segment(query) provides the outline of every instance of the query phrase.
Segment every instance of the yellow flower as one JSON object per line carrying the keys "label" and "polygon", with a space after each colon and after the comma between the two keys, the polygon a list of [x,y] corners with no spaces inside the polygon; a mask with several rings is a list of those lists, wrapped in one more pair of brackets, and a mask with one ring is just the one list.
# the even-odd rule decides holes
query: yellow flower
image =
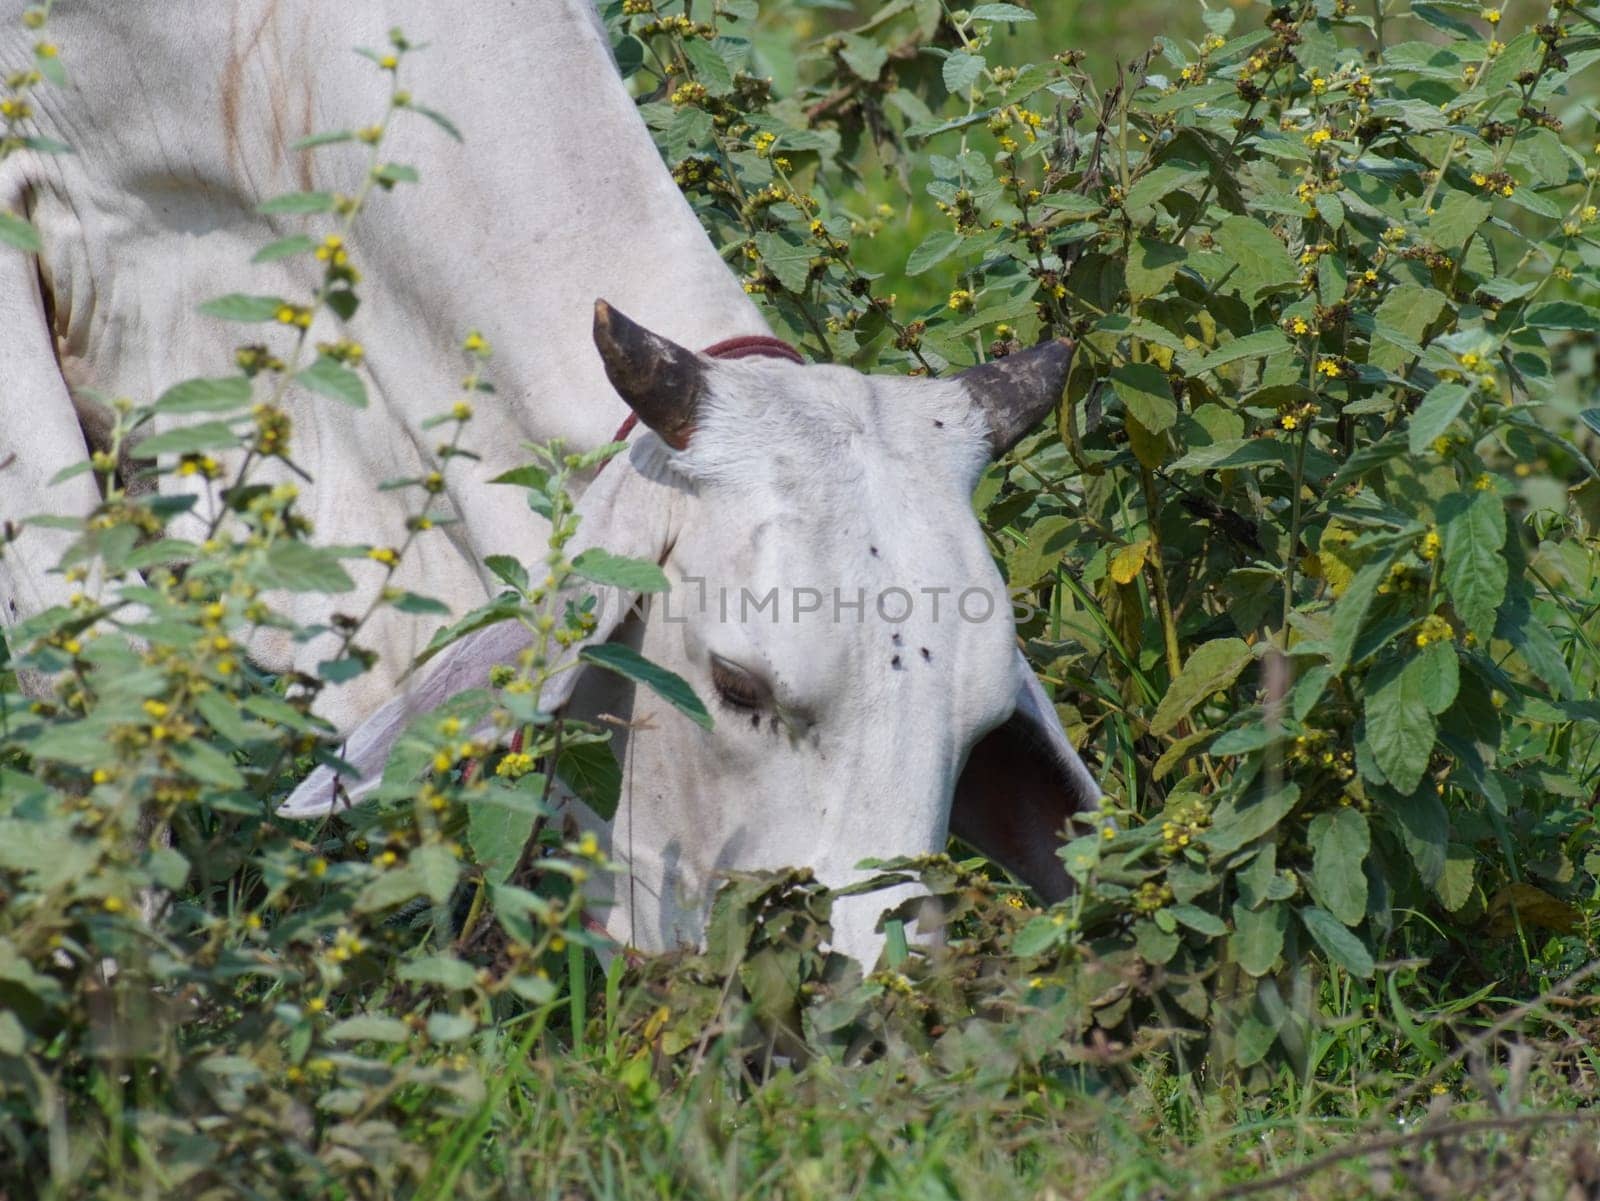
{"label": "yellow flower", "polygon": [[1297,428],[1299,422],[1297,416],[1291,413],[1287,413],[1280,416],[1280,424],[1283,429],[1291,431]]}
{"label": "yellow flower", "polygon": [[1304,317],[1295,317],[1291,322],[1291,332],[1296,335],[1304,335],[1311,332],[1311,326]]}
{"label": "yellow flower", "polygon": [[387,566],[395,566],[399,560],[398,554],[394,549],[385,547],[375,547],[368,550],[366,557]]}
{"label": "yellow flower", "polygon": [[1430,529],[1424,536],[1418,552],[1419,556],[1426,561],[1431,561],[1435,559],[1441,546],[1441,537],[1436,529]]}
{"label": "yellow flower", "polygon": [[386,54],[379,58],[378,63],[381,69],[388,71],[393,71],[397,69],[398,63],[398,56],[391,54]]}
{"label": "yellow flower", "polygon": [[121,898],[113,895],[105,897],[102,902],[102,907],[107,913],[116,914],[122,912],[125,908],[125,903]]}
{"label": "yellow flower", "polygon": [[451,415],[455,420],[463,422],[469,420],[473,417],[473,409],[470,403],[464,400],[455,403],[452,408]]}
{"label": "yellow flower", "polygon": [[1580,214],[1581,220],[1585,223],[1594,223],[1600,216],[1600,208],[1594,205],[1587,205],[1582,209]]}
{"label": "yellow flower", "polygon": [[169,711],[169,706],[163,702],[152,699],[144,701],[142,707],[147,714],[153,718],[159,719],[167,715]]}
{"label": "yellow flower", "polygon": [[1496,25],[1502,20],[1502,12],[1498,9],[1483,8],[1480,12],[1480,17],[1491,25]]}
{"label": "yellow flower", "polygon": [[1319,95],[1325,92],[1327,88],[1327,80],[1319,75],[1313,75],[1309,81],[1312,92]]}
{"label": "yellow flower", "polygon": [[479,331],[471,329],[464,340],[463,348],[466,352],[474,354],[487,354],[490,347]]}
{"label": "yellow flower", "polygon": [[1431,614],[1423,620],[1415,636],[1415,644],[1421,649],[1431,644],[1452,641],[1454,637],[1453,629],[1448,621],[1437,614]]}
{"label": "yellow flower", "polygon": [[1329,358],[1323,358],[1318,361],[1316,370],[1325,377],[1332,379],[1339,378],[1342,374],[1342,368],[1337,360]]}
{"label": "yellow flower", "polygon": [[58,48],[55,44],[48,42],[41,42],[35,45],[35,52],[38,57],[47,59],[56,58],[59,52]]}
{"label": "yellow flower", "polygon": [[948,306],[951,310],[963,312],[972,308],[974,298],[970,290],[958,288],[950,292],[948,300]]}
{"label": "yellow flower", "polygon": [[1332,136],[1331,132],[1326,129],[1317,129],[1307,136],[1305,140],[1308,145],[1317,146],[1331,140]]}
{"label": "yellow flower", "polygon": [[1492,491],[1495,487],[1495,482],[1493,476],[1487,473],[1482,473],[1474,481],[1473,486],[1476,491]]}

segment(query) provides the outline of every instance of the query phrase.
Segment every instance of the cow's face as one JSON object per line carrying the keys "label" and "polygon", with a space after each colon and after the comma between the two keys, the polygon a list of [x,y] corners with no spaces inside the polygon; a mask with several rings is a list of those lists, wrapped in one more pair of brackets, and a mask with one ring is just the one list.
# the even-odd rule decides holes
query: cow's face
{"label": "cow's face", "polygon": [[[618,694],[606,673],[560,670],[542,693],[542,707],[620,723],[627,746],[622,798],[615,820],[598,828],[624,873],[598,885],[608,930],[641,949],[665,949],[700,939],[714,892],[725,872],[806,865],[835,887],[851,883],[862,860],[941,851],[951,829],[1054,899],[1067,889],[1055,849],[1067,818],[1099,796],[1016,643],[1011,607],[968,498],[980,472],[1053,406],[1062,388],[1071,348],[1052,343],[943,381],[864,376],[846,369],[767,360],[711,361],[660,338],[599,305],[594,338],[611,382],[650,430],[581,497],[578,541],[661,563],[674,585],[641,622],[623,621],[628,606],[611,596],[593,636],[639,639],[645,656],[684,677],[713,710],[714,726],[706,731],[648,692]],[[530,641],[525,626],[508,621],[467,636],[444,651],[426,677],[363,722],[341,751],[363,778],[344,782],[344,796],[356,801],[376,784],[390,749],[408,722],[465,689],[481,687],[493,664],[512,662]],[[880,892],[835,906],[835,945],[867,962],[877,957],[876,915],[896,898]],[[341,796],[329,767],[311,774],[279,809],[285,816],[320,816]]]}
{"label": "cow's face", "polygon": [[[665,946],[696,936],[718,871],[808,865],[834,886],[850,882],[860,860],[942,851],[955,806],[956,828],[1054,893],[1064,884],[1052,851],[1065,814],[1092,800],[1094,791],[1017,649],[1011,605],[969,498],[983,467],[1055,403],[1071,352],[1058,343],[946,382],[864,375],[848,369],[771,360],[712,361],[675,347],[601,305],[595,336],[609,377],[656,436],[634,444],[631,466],[671,497],[672,516],[633,514],[637,524],[660,518],[657,553],[675,587],[654,609],[644,635],[645,654],[684,676],[712,708],[715,726],[706,732],[653,703],[631,749],[629,809],[619,817],[627,836],[612,847],[658,900],[619,924],[637,944]],[[880,893],[835,908],[838,945],[870,961],[879,945],[872,926],[886,898]]]}

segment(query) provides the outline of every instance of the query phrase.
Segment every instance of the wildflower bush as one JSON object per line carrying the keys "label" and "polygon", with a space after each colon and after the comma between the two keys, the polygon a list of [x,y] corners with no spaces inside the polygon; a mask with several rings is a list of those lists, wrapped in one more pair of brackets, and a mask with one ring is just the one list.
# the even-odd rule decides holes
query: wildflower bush
{"label": "wildflower bush", "polygon": [[[1071,831],[1062,853],[1076,893],[1048,910],[968,851],[885,865],[868,890],[915,878],[943,904],[946,944],[908,948],[893,925],[882,962],[854,966],[826,948],[832,895],[802,871],[733,878],[719,897],[703,952],[601,966],[572,897],[602,857],[548,819],[555,778],[605,814],[619,785],[602,733],[555,721],[534,703],[555,659],[591,627],[562,590],[577,580],[658,591],[656,568],[600,554],[570,557],[572,480],[610,455],[544,448],[503,478],[553,523],[546,561],[489,563],[506,589],[429,648],[500,619],[526,623],[535,647],[402,738],[375,803],[317,827],[277,821],[273,804],[330,749],[311,707],[320,689],[371,669],[360,635],[372,614],[339,612],[352,558],[394,569],[437,524],[444,471],[472,450],[472,403],[493,389],[490,347],[463,330],[464,399],[440,397],[435,469],[381,484],[415,497],[414,516],[389,546],[324,547],[309,536],[294,485],[260,482],[264,464],[293,462],[292,384],[331,404],[365,404],[364,353],[348,337],[312,345],[314,316],[348,318],[362,298],[356,216],[418,173],[384,154],[392,121],[456,125],[406,90],[403,33],[351,65],[391,78],[388,107],[301,144],[367,157],[361,189],[267,199],[306,227],[255,257],[311,256],[321,281],[307,296],[219,296],[203,312],[241,325],[237,360],[152,398],[113,399],[113,446],[87,463],[104,496],[61,565],[81,591],[8,635],[7,665],[56,681],[42,702],[0,674],[0,1196],[327,1195],[962,1195],[1099,1179],[1107,1195],[1209,1190],[1227,1146],[1185,1160],[1172,1146],[1247,1112],[1264,1084],[1301,1120],[1382,1118],[1470,1078],[1496,1115],[1542,1087],[1482,1035],[1470,1073],[1455,1050],[1491,999],[1531,997],[1594,958],[1595,559],[1600,146],[1582,74],[1600,58],[1600,6],[1566,3],[1524,17],[1473,3],[1223,5],[1126,64],[1050,40],[1047,6],[900,0],[855,12],[803,0],[609,0],[600,11],[668,167],[770,321],[814,359],[891,372],[943,373],[1058,336],[1079,348],[1058,416],[987,473],[974,500],[1012,587],[1032,603],[1026,649],[1108,795],[1103,825]],[[262,626],[305,638],[267,599],[277,591],[325,593],[340,646],[312,675],[262,676],[240,648]],[[45,4],[24,11],[34,59],[0,91],[0,155],[66,151],[35,124],[30,94],[67,82]],[[159,415],[186,418],[138,447],[222,501],[201,541],[166,533],[186,502],[129,486],[120,451]],[[1582,1053],[1557,1040],[1538,1071],[1566,1103],[1592,1100]],[[590,651],[589,658],[701,712],[679,682],[634,657]],[[39,248],[24,216],[0,212],[1,253]],[[1493,1157],[1438,1169],[1464,1187],[1499,1178]],[[376,604],[442,614],[439,600],[390,587]],[[1250,1146],[1306,1151],[1267,1121]]]}

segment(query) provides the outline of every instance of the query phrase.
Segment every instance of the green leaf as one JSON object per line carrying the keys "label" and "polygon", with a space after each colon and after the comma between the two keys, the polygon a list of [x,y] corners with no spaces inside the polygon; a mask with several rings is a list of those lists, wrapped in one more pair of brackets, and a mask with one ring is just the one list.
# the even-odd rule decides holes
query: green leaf
{"label": "green leaf", "polygon": [[1476,855],[1472,848],[1453,843],[1448,846],[1444,868],[1435,886],[1436,894],[1448,912],[1457,912],[1470,900],[1475,886]]}
{"label": "green leaf", "polygon": [[275,261],[285,258],[314,251],[318,244],[315,239],[302,235],[296,235],[272,242],[258,250],[250,261],[257,264]]}
{"label": "green leaf", "polygon": [[1290,451],[1283,443],[1271,438],[1233,438],[1220,440],[1191,450],[1172,464],[1173,469],[1200,471],[1271,465],[1286,467],[1290,464]]}
{"label": "green leaf", "polygon": [[228,754],[196,738],[192,738],[172,745],[172,754],[185,773],[204,784],[226,789],[243,788],[245,780]]}
{"label": "green leaf", "polygon": [[322,355],[309,367],[296,374],[295,379],[302,385],[315,392],[359,409],[367,407],[367,396],[364,384],[358,375],[327,355]]}
{"label": "green leaf", "polygon": [[43,248],[39,233],[29,220],[10,211],[0,209],[0,243],[4,243],[27,253],[38,253]]}
{"label": "green leaf", "polygon": [[1242,359],[1275,356],[1292,351],[1292,345],[1282,332],[1275,328],[1265,328],[1235,339],[1218,347],[1207,354],[1192,367],[1191,374],[1197,375]]}
{"label": "green leaf", "polygon": [[888,50],[875,40],[855,34],[844,34],[840,55],[851,70],[864,81],[873,82],[878,79],[888,59]]}
{"label": "green leaf", "polygon": [[627,646],[616,642],[582,648],[580,659],[647,686],[664,700],[685,714],[702,727],[709,730],[713,724],[712,718],[686,681],[664,668],[652,663]]}
{"label": "green leaf", "polygon": [[1065,940],[1067,933],[1065,923],[1056,921],[1052,916],[1042,914],[1029,920],[1013,937],[1011,949],[1013,955],[1022,958],[1035,956],[1060,944]]}
{"label": "green leaf", "polygon": [[[1447,303],[1445,295],[1436,290],[1408,283],[1397,286],[1386,295],[1374,314],[1375,334],[1368,356],[1371,365],[1387,371],[1397,371],[1414,356],[1408,347],[1418,344],[1431,324],[1437,319]],[[1386,331],[1396,336],[1394,341],[1384,340]]]}
{"label": "green leaf", "polygon": [[1554,301],[1531,306],[1524,318],[1525,324],[1531,328],[1588,332],[1600,332],[1600,309],[1571,301]]}
{"label": "green leaf", "polygon": [[1348,664],[1378,588],[1388,574],[1395,551],[1366,563],[1355,575],[1335,604],[1329,640],[1329,667],[1334,675],[1342,674]]}
{"label": "green leaf", "polygon": [[1135,949],[1142,959],[1151,964],[1163,964],[1170,961],[1181,945],[1181,938],[1175,928],[1164,928],[1157,920],[1141,919],[1134,924]]}
{"label": "green leaf", "polygon": [[464,140],[458,128],[444,115],[432,109],[419,105],[411,104],[408,111],[414,112],[424,117],[445,131],[453,140],[460,142]]}
{"label": "green leaf", "polygon": [[1188,190],[1206,177],[1207,172],[1184,164],[1164,163],[1143,175],[1130,188],[1124,202],[1129,219],[1136,226],[1143,225],[1155,215],[1157,204],[1165,197],[1175,192]]}
{"label": "green leaf", "polygon": [[616,555],[597,546],[583,551],[572,560],[572,567],[575,573],[597,583],[633,592],[656,593],[667,591],[670,586],[667,577],[659,566],[649,561]]}
{"label": "green leaf", "polygon": [[276,321],[277,312],[287,304],[279,297],[238,294],[233,293],[205,302],[198,306],[200,314],[234,322],[253,323]]}
{"label": "green leaf", "polygon": [[953,51],[943,64],[942,75],[943,81],[950,94],[964,99],[969,91],[978,80],[987,66],[986,59],[981,55],[976,55],[962,51]]}
{"label": "green leaf", "polygon": [[1431,643],[1418,654],[1408,668],[1417,674],[1423,700],[1431,714],[1440,715],[1446,712],[1453,704],[1459,688],[1459,665],[1456,647],[1450,640]]}
{"label": "green leaf", "polygon": [[1220,638],[1203,644],[1192,652],[1160,703],[1150,725],[1150,732],[1159,736],[1168,732],[1210,694],[1229,688],[1252,657],[1251,648],[1240,638]]}
{"label": "green leaf", "polygon": [[1036,14],[1015,4],[1007,3],[987,3],[978,5],[969,12],[969,21],[995,21],[1012,22],[1033,21],[1037,19]]}
{"label": "green leaf", "polygon": [[242,440],[225,422],[213,421],[173,429],[151,436],[140,443],[140,455],[150,457],[170,453],[179,455],[221,449],[230,449],[241,445]]}
{"label": "green leaf", "polygon": [[451,611],[448,605],[433,598],[410,591],[402,591],[391,603],[396,610],[410,614],[448,616]]}
{"label": "green leaf", "polygon": [[1394,787],[1406,795],[1415,790],[1426,769],[1436,736],[1436,719],[1428,710],[1423,694],[1422,672],[1414,666],[1415,660],[1404,662],[1390,660],[1369,672],[1364,706],[1366,738],[1381,769]]}
{"label": "green leaf", "polygon": [[1424,884],[1433,889],[1438,885],[1446,870],[1450,837],[1450,820],[1442,801],[1431,785],[1417,789],[1411,796],[1390,798],[1389,807],[1397,822],[1402,841],[1411,857]]}
{"label": "green leaf", "polygon": [[686,39],[680,43],[693,68],[694,78],[705,86],[711,96],[725,96],[733,90],[733,75],[728,64],[713,43],[696,38]]}
{"label": "green leaf", "polygon": [[1314,816],[1308,830],[1308,840],[1313,852],[1312,880],[1319,900],[1344,924],[1354,927],[1364,918],[1367,902],[1367,879],[1362,866],[1370,850],[1370,833],[1366,817],[1357,808],[1343,806]]}
{"label": "green leaf", "polygon": [[155,402],[153,407],[157,412],[184,413],[229,411],[248,404],[252,396],[251,382],[241,375],[219,378],[199,378],[186,380],[168,389]]}
{"label": "green leaf", "polygon": [[1422,455],[1428,451],[1433,441],[1447,431],[1471,396],[1469,390],[1459,383],[1439,383],[1426,394],[1413,415],[1409,430],[1409,448],[1412,455]]}
{"label": "green leaf", "polygon": [[296,592],[317,592],[340,593],[352,590],[356,586],[335,555],[329,550],[297,541],[274,542],[251,573],[258,586]]}
{"label": "green leaf", "polygon": [[622,770],[608,742],[587,742],[564,745],[556,763],[556,777],[602,819],[608,821],[614,817],[621,796]]}
{"label": "green leaf", "polygon": [[436,1044],[445,1044],[459,1042],[469,1037],[477,1028],[477,1020],[469,1013],[432,1012],[427,1018],[426,1029],[430,1041]]}
{"label": "green leaf", "polygon": [[1213,826],[1201,837],[1204,845],[1215,851],[1227,853],[1241,848],[1274,829],[1293,809],[1299,797],[1299,787],[1291,782],[1270,789],[1265,786],[1252,788],[1247,796],[1237,801],[1230,799],[1219,805],[1213,817]]}
{"label": "green leaf", "polygon": [[930,233],[911,253],[906,263],[906,274],[912,276],[919,275],[947,257],[961,245],[962,236],[954,231],[946,229],[937,229]]}
{"label": "green leaf", "polygon": [[194,699],[196,709],[218,734],[236,745],[243,743],[248,735],[248,728],[240,713],[236,699],[213,690],[197,694]]}
{"label": "green leaf", "polygon": [[1164,239],[1140,236],[1130,251],[1126,264],[1126,281],[1132,296],[1139,298],[1154,297],[1166,288],[1187,256],[1187,250]]}
{"label": "green leaf", "polygon": [[1433,239],[1441,249],[1449,250],[1461,248],[1488,217],[1493,208],[1490,201],[1456,190],[1442,200],[1430,220],[1428,228]]}
{"label": "green leaf", "polygon": [[1345,220],[1345,209],[1343,204],[1337,196],[1329,193],[1320,193],[1315,199],[1315,206],[1318,213],[1327,224],[1334,230],[1341,228]]}
{"label": "green leaf", "polygon": [[1316,942],[1331,959],[1359,978],[1370,979],[1376,968],[1371,954],[1361,940],[1336,918],[1321,908],[1312,906],[1300,909],[1299,914],[1302,921]]}
{"label": "green leaf", "polygon": [[543,467],[533,463],[509,470],[489,480],[488,483],[518,486],[542,492],[549,486],[549,472]]}
{"label": "green leaf", "polygon": [[291,150],[304,150],[326,145],[342,143],[354,140],[353,132],[346,130],[336,130],[312,134],[295,140],[291,145]]}
{"label": "green leaf", "polygon": [[515,557],[503,555],[490,555],[485,557],[484,562],[493,574],[520,592],[527,589],[530,580],[525,568]]}
{"label": "green leaf", "polygon": [[334,198],[333,193],[314,191],[287,193],[264,201],[257,208],[257,212],[265,215],[274,214],[304,214],[328,212],[334,208]]}
{"label": "green leaf", "polygon": [[1217,915],[1192,904],[1177,904],[1170,906],[1167,910],[1177,922],[1203,935],[1210,937],[1221,937],[1227,933],[1227,924]]}
{"label": "green leaf", "polygon": [[1230,282],[1246,300],[1253,300],[1264,292],[1295,283],[1298,278],[1298,270],[1283,243],[1259,220],[1245,215],[1229,215],[1220,222],[1214,235],[1218,248],[1235,266]]}
{"label": "green leaf", "polygon": [[1111,381],[1116,394],[1131,415],[1150,433],[1160,433],[1170,428],[1176,420],[1177,410],[1168,376],[1154,364],[1138,363],[1119,366],[1112,372]]}
{"label": "green leaf", "polygon": [[476,972],[472,965],[447,955],[433,955],[415,961],[401,964],[397,973],[400,979],[410,982],[428,984],[455,991],[464,991],[472,988],[476,980]]}
{"label": "green leaf", "polygon": [[[1097,200],[1089,196],[1067,192],[1044,196],[1039,202],[1040,206],[1048,210],[1059,212],[1068,217],[1087,218],[1098,214],[1104,206]],[[1159,244],[1170,246],[1170,243],[1163,242]]]}
{"label": "green leaf", "polygon": [[813,250],[808,246],[787,240],[781,235],[774,233],[758,233],[754,239],[763,264],[769,269],[787,292],[798,293],[804,291],[808,281]]}
{"label": "green leaf", "polygon": [[1497,611],[1507,592],[1508,566],[1503,551],[1507,534],[1503,501],[1492,488],[1447,496],[1438,509],[1444,565],[1443,581],[1458,615],[1480,642],[1486,645],[1495,628]]}
{"label": "green leaf", "polygon": [[513,787],[498,787],[499,781],[494,781],[484,794],[472,800],[468,807],[468,840],[475,860],[483,869],[485,879],[494,885],[506,882],[517,864],[535,823],[546,811],[539,799],[546,781],[542,775],[532,774],[520,778]]}
{"label": "green leaf", "polygon": [[391,184],[400,183],[416,183],[419,179],[419,174],[416,168],[406,164],[396,163],[386,163],[373,171],[373,178],[383,183]]}
{"label": "green leaf", "polygon": [[1240,901],[1235,901],[1232,908],[1234,930],[1229,940],[1229,954],[1247,974],[1259,977],[1271,971],[1281,954],[1288,923],[1289,909],[1281,902],[1272,902],[1257,910],[1250,910]]}
{"label": "green leaf", "polygon": [[409,1036],[408,1027],[399,1019],[377,1015],[361,1015],[337,1022],[327,1030],[326,1037],[334,1041],[371,1041],[395,1043],[405,1042]]}

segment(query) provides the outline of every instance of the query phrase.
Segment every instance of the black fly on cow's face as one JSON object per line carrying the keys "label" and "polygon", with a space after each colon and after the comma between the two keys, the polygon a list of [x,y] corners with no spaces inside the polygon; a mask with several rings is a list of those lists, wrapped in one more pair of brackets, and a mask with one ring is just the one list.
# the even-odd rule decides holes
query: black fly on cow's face
{"label": "black fly on cow's face", "polygon": [[767,685],[751,672],[713,653],[710,658],[712,682],[719,699],[733,709],[753,712],[758,723],[760,710],[766,708],[771,699],[771,692]]}

